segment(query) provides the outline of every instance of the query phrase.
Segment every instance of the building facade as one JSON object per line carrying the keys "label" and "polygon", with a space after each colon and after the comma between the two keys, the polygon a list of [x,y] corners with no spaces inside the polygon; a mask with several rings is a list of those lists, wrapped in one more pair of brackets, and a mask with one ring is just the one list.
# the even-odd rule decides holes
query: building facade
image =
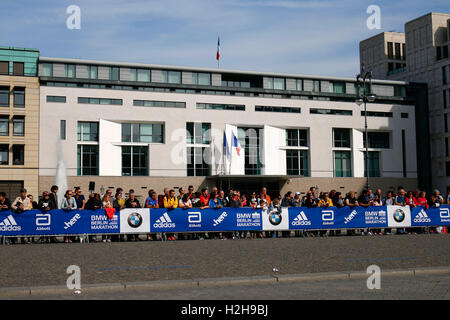
{"label": "building facade", "polygon": [[[431,175],[431,184],[433,188],[437,188],[443,192],[450,190],[450,131],[448,125],[450,111],[449,107],[450,95],[450,61],[448,52],[450,41],[450,14],[432,12],[410,21],[405,24],[405,33],[383,33],[360,42],[360,64],[365,66],[367,70],[373,70],[378,79],[384,79],[426,83],[428,88],[427,100],[428,104],[428,117],[429,136],[428,141],[429,147]],[[400,56],[401,60],[388,60],[389,54],[388,47],[394,47],[394,57]],[[404,46],[403,51],[397,52],[397,48]],[[427,131],[417,131],[423,136]]]}
{"label": "building facade", "polygon": [[[47,190],[54,183],[58,162],[62,159],[66,168],[69,187],[79,186],[100,193],[120,186],[126,190],[132,188],[143,197],[151,187],[159,193],[165,187],[175,188],[192,184],[196,188],[217,186],[225,189],[231,187],[238,188],[242,192],[257,191],[265,184],[273,195],[290,190],[303,191],[318,184],[320,190],[359,191],[365,186],[364,110],[355,103],[356,79],[166,66],[155,65],[41,57],[39,62],[40,92],[40,125],[39,190]],[[372,188],[395,189],[400,186],[411,189],[418,188],[418,175],[416,149],[416,98],[406,95],[410,88],[407,82],[375,80],[370,88],[377,96],[377,101],[368,105],[369,176]]]}
{"label": "building facade", "polygon": [[28,193],[34,195],[37,199],[38,187],[39,127],[39,80],[37,76],[37,68],[39,56],[39,50],[11,47],[0,47],[0,191],[6,192],[8,198],[13,198],[19,195],[20,188],[27,188]]}

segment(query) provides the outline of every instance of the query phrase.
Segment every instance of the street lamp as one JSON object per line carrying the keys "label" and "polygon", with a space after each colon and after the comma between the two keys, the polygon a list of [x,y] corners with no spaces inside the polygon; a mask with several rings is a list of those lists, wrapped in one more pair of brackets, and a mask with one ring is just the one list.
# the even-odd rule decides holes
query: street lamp
{"label": "street lamp", "polygon": [[[361,73],[356,76],[357,90],[356,105],[360,106],[364,104],[365,128],[365,138],[366,144],[365,148],[366,160],[366,189],[369,190],[369,165],[368,144],[369,144],[368,137],[367,114],[367,105],[366,107],[367,102],[371,103],[375,101],[376,96],[370,92],[372,85],[372,75],[371,71],[364,72],[364,66]],[[369,89],[368,91],[366,83],[367,79],[369,82]],[[362,95],[360,88],[361,84],[363,84],[363,90]]]}

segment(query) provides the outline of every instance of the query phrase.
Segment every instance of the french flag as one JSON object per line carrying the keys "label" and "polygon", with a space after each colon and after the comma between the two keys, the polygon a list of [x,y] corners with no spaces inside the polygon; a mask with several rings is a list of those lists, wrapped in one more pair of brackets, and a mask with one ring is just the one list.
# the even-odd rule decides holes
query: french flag
{"label": "french flag", "polygon": [[216,60],[219,61],[220,59],[220,37],[218,37],[217,49]]}
{"label": "french flag", "polygon": [[240,149],[241,149],[238,139],[235,135],[233,131],[232,133],[233,139],[233,147],[237,148],[236,149],[237,155],[240,156]]}

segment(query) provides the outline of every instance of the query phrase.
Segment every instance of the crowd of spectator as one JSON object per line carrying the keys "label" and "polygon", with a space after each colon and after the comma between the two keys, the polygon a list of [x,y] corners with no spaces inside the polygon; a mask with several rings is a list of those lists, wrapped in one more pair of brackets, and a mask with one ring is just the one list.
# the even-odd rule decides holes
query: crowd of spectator
{"label": "crowd of spectator", "polygon": [[[43,193],[38,202],[35,202],[32,195],[28,194],[26,189],[21,189],[18,197],[11,202],[4,192],[0,192],[0,211],[11,210],[17,214],[32,209],[37,209],[45,212],[53,209],[72,210],[84,210],[138,208],[162,208],[171,209],[180,208],[184,209],[195,208],[203,209],[207,208],[236,207],[248,207],[273,210],[283,207],[342,207],[395,205],[415,207],[422,206],[426,209],[443,204],[450,204],[450,190],[445,200],[438,190],[434,190],[429,197],[425,192],[416,190],[407,192],[400,186],[396,192],[392,191],[383,194],[381,189],[373,190],[363,190],[358,197],[352,190],[345,195],[335,190],[317,193],[317,187],[312,187],[305,193],[288,191],[284,196],[278,195],[272,199],[268,194],[266,187],[262,187],[259,193],[253,192],[247,196],[239,191],[231,189],[226,192],[215,187],[210,190],[204,187],[200,192],[196,192],[191,184],[187,190],[181,186],[177,191],[164,187],[163,194],[159,194],[153,189],[148,190],[148,197],[141,204],[132,188],[126,197],[122,188],[116,188],[114,196],[112,190],[108,189],[105,194],[91,193],[86,200],[80,187],[76,187],[72,190],[66,190],[63,198],[58,200],[58,186],[54,185],[50,190]],[[247,234],[232,232],[218,235],[221,239],[240,237],[264,237],[265,233],[248,232]],[[296,235],[305,236],[337,235],[341,232],[337,230],[324,231],[296,232]],[[435,228],[409,229],[405,230],[400,228],[396,233],[436,232]],[[380,229],[361,230],[362,234],[375,235],[390,234],[392,230],[385,228],[383,234]],[[106,236],[102,236],[102,240],[106,242],[113,240],[125,240],[123,235],[113,238]],[[203,234],[188,235],[188,238],[204,239],[207,235]],[[186,235],[175,235],[164,236],[168,240],[186,237]],[[46,242],[56,242],[56,237],[40,237]],[[130,235],[127,239],[137,241],[141,239],[137,235]],[[22,242],[28,243],[33,242],[33,238],[22,238]],[[65,242],[72,242],[76,237],[65,237]],[[147,235],[147,240],[155,240],[154,235]],[[355,234],[355,230],[346,230],[349,235]],[[276,233],[266,233],[273,237]],[[286,232],[282,232],[285,237]]]}

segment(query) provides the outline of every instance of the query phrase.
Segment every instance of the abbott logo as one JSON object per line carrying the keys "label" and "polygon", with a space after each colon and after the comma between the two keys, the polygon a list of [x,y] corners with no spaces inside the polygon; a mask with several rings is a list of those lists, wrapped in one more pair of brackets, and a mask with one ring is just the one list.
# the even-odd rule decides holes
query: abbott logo
{"label": "abbott logo", "polygon": [[51,224],[51,218],[50,214],[36,214],[36,226],[50,226]]}
{"label": "abbott logo", "polygon": [[450,210],[447,208],[440,208],[440,217],[442,222],[450,222]]}
{"label": "abbott logo", "polygon": [[324,225],[333,225],[334,223],[334,211],[332,210],[323,210],[322,213],[322,220]]}
{"label": "abbott logo", "polygon": [[188,222],[191,223],[201,223],[201,212],[189,212],[188,215]]}

